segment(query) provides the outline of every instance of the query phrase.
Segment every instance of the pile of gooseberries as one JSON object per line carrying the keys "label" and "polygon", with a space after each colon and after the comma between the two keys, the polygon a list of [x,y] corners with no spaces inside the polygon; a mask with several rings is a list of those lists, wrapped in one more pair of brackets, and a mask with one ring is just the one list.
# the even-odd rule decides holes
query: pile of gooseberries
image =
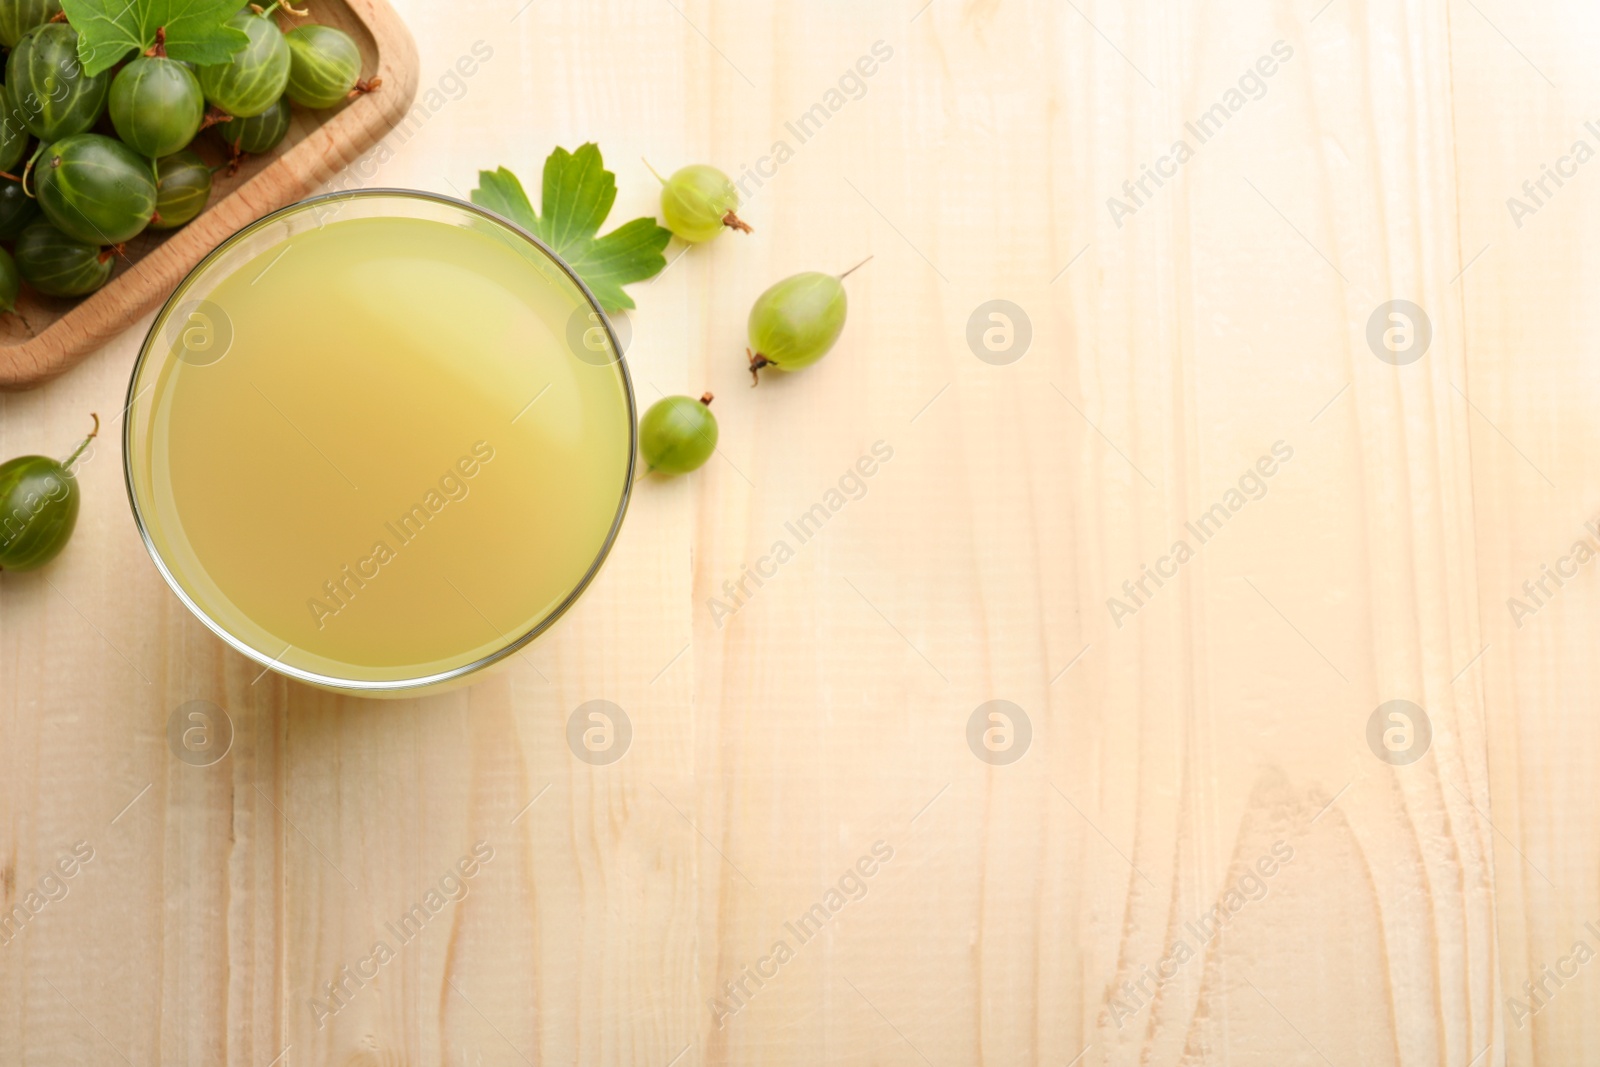
{"label": "pile of gooseberries", "polygon": [[[0,243],[0,285],[0,311],[12,311],[22,281],[48,297],[81,297],[107,283],[125,243],[147,230],[164,231],[186,225],[206,207],[217,171],[236,172],[243,156],[269,153],[283,141],[290,127],[291,105],[324,110],[378,85],[361,79],[361,55],[352,37],[335,27],[307,23],[284,32],[274,14],[281,5],[242,7],[227,23],[247,35],[248,43],[225,63],[198,66],[167,56],[164,30],[157,29],[153,46],[110,70],[90,76],[79,63],[79,33],[62,14],[60,0],[0,0],[0,42],[8,50],[0,93]],[[209,128],[218,143],[208,150],[198,139]]]}

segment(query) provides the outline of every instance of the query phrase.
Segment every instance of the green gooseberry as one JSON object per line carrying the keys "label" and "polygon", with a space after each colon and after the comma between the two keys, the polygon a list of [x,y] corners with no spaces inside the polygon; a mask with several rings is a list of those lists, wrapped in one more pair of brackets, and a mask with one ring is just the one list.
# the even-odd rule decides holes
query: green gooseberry
{"label": "green gooseberry", "polygon": [[718,438],[718,422],[710,410],[713,394],[707,392],[697,400],[687,396],[666,397],[652,405],[641,420],[639,434],[640,449],[649,469],[666,474],[681,474],[700,468],[714,452]]}
{"label": "green gooseberry", "polygon": [[213,170],[193,151],[186,150],[162,158],[156,162],[156,212],[150,224],[153,230],[167,230],[179,227],[194,219],[206,206],[213,183]]}
{"label": "green gooseberry", "polygon": [[284,35],[273,19],[246,8],[236,13],[225,25],[245,32],[250,41],[225,63],[200,66],[198,78],[206,99],[235,118],[249,118],[270,109],[283,94],[289,76],[290,50]]}
{"label": "green gooseberry", "polygon": [[45,149],[35,169],[36,196],[47,218],[65,234],[84,242],[115,246],[141,233],[152,219],[156,204],[156,187],[152,163],[115,138],[87,132],[64,138]]}
{"label": "green gooseberry", "polygon": [[205,99],[197,77],[181,62],[159,55],[138,57],[118,72],[112,82],[109,98],[109,110],[112,123],[119,137],[142,155],[152,158],[166,156],[186,148],[200,129],[204,119]]}
{"label": "green gooseberry", "polygon": [[5,82],[13,114],[33,134],[46,143],[91,129],[104,109],[112,78],[107,72],[88,76],[79,61],[79,34],[65,22],[50,22],[28,31],[18,40],[7,61]]}
{"label": "green gooseberry", "polygon": [[23,279],[39,292],[53,296],[72,297],[85,295],[99,289],[109,279],[112,269],[112,252],[96,244],[79,241],[63,233],[47,221],[40,220],[29,226],[17,237],[14,247],[15,261]]}
{"label": "green gooseberry", "polygon": [[762,293],[753,306],[748,323],[749,346],[747,353],[752,378],[758,383],[760,370],[770,366],[785,370],[798,370],[820,360],[835,344],[845,325],[849,305],[842,280],[865,264],[866,260],[838,276],[819,272],[805,272],[782,280]]}
{"label": "green gooseberry", "polygon": [[288,131],[292,115],[288,95],[282,97],[271,107],[259,115],[244,119],[236,118],[231,121],[220,124],[218,128],[224,141],[237,153],[263,154],[270,151],[281,143]]}
{"label": "green gooseberry", "polygon": [[34,28],[49,22],[62,12],[61,0],[0,0],[0,44],[13,49],[25,33]]}
{"label": "green gooseberry", "polygon": [[0,570],[25,571],[42,566],[60,553],[70,539],[79,513],[81,492],[72,467],[99,431],[98,415],[93,415],[94,427],[65,461],[37,455],[21,456],[0,465]]}
{"label": "green gooseberry", "polygon": [[334,27],[308,23],[285,34],[291,53],[291,61],[287,92],[292,102],[311,109],[329,108],[343,101],[354,88],[368,89],[376,87],[377,81],[364,85],[360,82],[361,58],[358,46],[350,35]]}
{"label": "green gooseberry", "polygon": [[14,115],[10,93],[0,84],[0,171],[15,172],[16,167],[24,158],[29,138],[28,132],[18,115]]}
{"label": "green gooseberry", "polygon": [[754,231],[735,213],[740,205],[739,192],[724,171],[708,165],[696,164],[683,167],[666,180],[655,174],[662,185],[662,212],[667,228],[682,240],[692,243],[708,242],[729,228],[748,233]]}

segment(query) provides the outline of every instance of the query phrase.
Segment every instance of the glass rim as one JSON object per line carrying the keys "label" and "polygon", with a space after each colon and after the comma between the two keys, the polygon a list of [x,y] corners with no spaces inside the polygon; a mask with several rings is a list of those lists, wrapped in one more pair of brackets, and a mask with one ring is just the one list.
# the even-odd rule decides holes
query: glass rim
{"label": "glass rim", "polygon": [[[356,695],[364,693],[389,694],[429,688],[480,671],[520,651],[564,616],[593,582],[617,540],[631,497],[638,460],[638,418],[634,388],[626,357],[609,316],[586,283],[566,261],[538,237],[511,219],[474,203],[445,194],[395,187],[379,187],[321,193],[286,205],[244,225],[217,244],[186,273],[160,307],[141,345],[131,372],[123,413],[122,449],[125,486],[136,526],[149,556],[169,588],[196,618],[228,645],[265,668],[303,682]],[[539,250],[574,284],[603,327],[616,358],[626,401],[629,430],[627,473],[613,521],[591,565],[564,599],[525,632],[473,662],[430,675],[396,679],[353,679],[327,675],[286,664],[280,658],[270,658],[227,630],[184,590],[153,542],[133,484],[133,406],[137,398],[134,392],[162,324],[191,283],[238,241],[274,221],[325,202],[362,199],[420,200],[445,205],[500,224]]]}

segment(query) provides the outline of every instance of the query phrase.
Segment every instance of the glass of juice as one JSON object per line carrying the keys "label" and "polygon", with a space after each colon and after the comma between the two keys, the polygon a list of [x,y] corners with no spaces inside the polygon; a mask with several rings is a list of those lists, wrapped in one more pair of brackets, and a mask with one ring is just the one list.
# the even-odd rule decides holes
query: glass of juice
{"label": "glass of juice", "polygon": [[453,198],[405,190],[365,190],[313,198],[266,216],[228,239],[195,267],[158,314],[132,371],[124,435],[125,474],[134,517],[152,558],[172,590],[218,637],[263,666],[312,685],[369,696],[412,695],[455,682],[516,652],[555,623],[592,581],[618,532],[632,485],[637,443],[633,389],[613,327],[577,275],[537,239],[497,215]]}

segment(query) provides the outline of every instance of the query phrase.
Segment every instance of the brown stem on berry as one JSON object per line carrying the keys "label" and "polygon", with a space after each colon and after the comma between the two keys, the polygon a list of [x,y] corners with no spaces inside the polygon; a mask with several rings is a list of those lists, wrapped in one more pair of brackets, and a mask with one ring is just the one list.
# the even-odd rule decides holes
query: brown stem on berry
{"label": "brown stem on berry", "polygon": [[729,210],[723,217],[721,221],[726,226],[732,229],[748,234],[753,232],[753,228],[739,218],[733,210]]}
{"label": "brown stem on berry", "polygon": [[125,256],[125,243],[118,243],[102,249],[98,257],[98,262],[103,263],[107,262],[115,256]]}
{"label": "brown stem on berry", "polygon": [[57,11],[48,21],[52,23],[67,21],[67,14],[63,11]]}
{"label": "brown stem on berry", "polygon": [[78,445],[75,451],[62,463],[63,467],[69,470],[91,442],[97,436],[100,425],[97,413],[90,413],[93,420],[93,427],[89,433]]}
{"label": "brown stem on berry", "polygon": [[871,254],[868,257],[839,276],[841,281],[852,273],[859,269],[874,258]]}
{"label": "brown stem on berry", "polygon": [[154,226],[158,226],[162,221],[162,217],[158,210],[152,213],[149,225]]}
{"label": "brown stem on berry", "polygon": [[222,123],[233,121],[233,116],[213,105],[207,109],[202,121],[201,128],[203,130]]}
{"label": "brown stem on berry", "polygon": [[237,175],[246,154],[244,153],[236,146],[231,146],[231,155],[230,159],[226,165],[226,176],[231,178]]}
{"label": "brown stem on berry", "polygon": [[759,370],[769,366],[778,366],[775,362],[760,354],[753,353],[747,347],[747,355],[749,359],[749,368],[753,381],[752,387],[759,384]]}
{"label": "brown stem on berry", "polygon": [[370,93],[381,87],[384,81],[380,76],[369,79],[359,79],[348,95],[351,98]]}
{"label": "brown stem on berry", "polygon": [[704,393],[700,399],[700,402],[704,405],[709,406],[715,397],[710,391]]}
{"label": "brown stem on berry", "polygon": [[7,171],[0,171],[0,179],[4,179],[18,182],[21,183],[21,178]]}
{"label": "brown stem on berry", "polygon": [[154,42],[151,47],[144,52],[145,57],[160,57],[164,58],[167,56],[165,27],[158,27]]}

